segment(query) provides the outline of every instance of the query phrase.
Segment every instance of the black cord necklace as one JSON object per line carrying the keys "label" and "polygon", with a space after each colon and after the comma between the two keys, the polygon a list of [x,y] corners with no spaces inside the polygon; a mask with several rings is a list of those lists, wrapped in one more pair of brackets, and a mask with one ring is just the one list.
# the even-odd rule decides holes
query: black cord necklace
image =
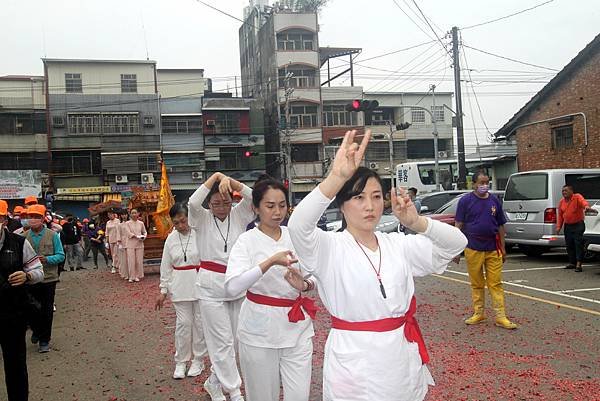
{"label": "black cord necklace", "polygon": [[228,221],[227,232],[226,236],[223,236],[223,234],[220,229],[217,222],[217,218],[213,215],[213,218],[216,226],[220,235],[224,242],[224,252],[227,253],[228,249],[228,248],[227,244],[230,231],[230,218],[231,217],[227,216]]}
{"label": "black cord necklace", "polygon": [[181,238],[181,234],[182,233],[178,232],[180,245],[183,253],[184,258],[184,262],[187,262],[187,252],[190,241],[191,236],[191,232],[190,230],[184,249],[183,244]]}
{"label": "black cord necklace", "polygon": [[382,295],[385,300],[387,297],[381,278],[381,265],[382,259],[381,252],[381,248],[379,245],[377,237],[375,237],[377,242],[379,253],[379,262],[378,269],[376,269],[370,258],[369,258],[362,245],[355,239],[356,242],[359,247],[367,259],[372,268],[376,275],[377,279],[379,282],[380,290]]}

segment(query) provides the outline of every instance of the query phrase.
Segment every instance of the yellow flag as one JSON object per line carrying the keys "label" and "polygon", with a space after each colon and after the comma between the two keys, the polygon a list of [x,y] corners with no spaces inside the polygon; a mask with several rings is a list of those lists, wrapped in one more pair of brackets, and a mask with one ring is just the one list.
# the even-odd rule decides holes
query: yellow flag
{"label": "yellow flag", "polygon": [[172,194],[167,174],[165,163],[163,161],[161,171],[161,179],[159,196],[159,200],[157,204],[156,212],[153,215],[154,222],[159,236],[163,239],[165,239],[173,227],[172,222],[169,216],[169,210],[174,204],[174,198]]}

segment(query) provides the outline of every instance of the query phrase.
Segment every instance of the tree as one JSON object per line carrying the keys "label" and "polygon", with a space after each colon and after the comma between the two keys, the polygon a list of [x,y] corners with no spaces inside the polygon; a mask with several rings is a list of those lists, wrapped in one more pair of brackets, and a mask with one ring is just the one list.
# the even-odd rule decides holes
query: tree
{"label": "tree", "polygon": [[321,11],[323,7],[327,4],[329,0],[288,0],[288,4],[289,8],[295,11],[306,12],[315,12],[317,13]]}

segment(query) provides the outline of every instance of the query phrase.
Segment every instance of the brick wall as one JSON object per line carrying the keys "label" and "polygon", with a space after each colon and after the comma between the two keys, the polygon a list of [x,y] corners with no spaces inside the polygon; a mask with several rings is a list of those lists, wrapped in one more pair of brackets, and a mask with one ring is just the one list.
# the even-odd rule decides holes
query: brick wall
{"label": "brick wall", "polygon": [[[538,169],[563,168],[589,168],[600,167],[600,51],[590,58],[574,73],[557,87],[518,124],[542,120],[573,113],[583,112],[587,116],[588,139],[588,146],[584,147],[584,125],[582,116],[575,116],[571,121],[567,121],[537,124],[519,129],[516,133],[519,171],[528,171]],[[573,146],[565,149],[554,149],[552,142],[552,127],[563,125],[573,123]]]}

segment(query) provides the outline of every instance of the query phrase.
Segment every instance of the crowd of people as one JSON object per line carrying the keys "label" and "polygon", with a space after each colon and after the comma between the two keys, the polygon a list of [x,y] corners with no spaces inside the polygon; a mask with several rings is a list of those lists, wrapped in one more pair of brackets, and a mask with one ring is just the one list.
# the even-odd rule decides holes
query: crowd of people
{"label": "crowd of people", "polygon": [[[496,314],[495,325],[508,330],[518,327],[506,317],[500,271],[506,254],[503,235],[504,214],[501,203],[488,190],[488,176],[479,172],[474,178],[474,191],[459,202],[456,227],[421,216],[415,206],[414,193],[393,189],[389,195],[389,208],[409,234],[376,232],[375,228],[385,208],[383,185],[377,173],[360,165],[371,135],[368,131],[358,145],[354,131],[348,131],[325,179],[290,212],[288,189],[281,182],[264,175],[251,188],[221,173],[215,173],[195,191],[187,203],[176,203],[169,212],[174,227],[165,241],[160,268],[160,285],[154,308],[161,309],[169,297],[176,314],[173,379],[199,376],[205,370],[204,359],[208,356],[210,373],[203,386],[213,401],[243,401],[242,386],[248,401],[278,401],[282,393],[285,401],[308,401],[311,383],[314,329],[312,322],[319,310],[307,294],[315,289],[333,322],[327,339],[323,370],[323,400],[423,400],[434,381],[428,369],[429,356],[417,322],[414,278],[442,272],[465,251],[475,313],[464,322],[469,325],[485,322],[484,287],[488,287]],[[112,210],[105,225],[69,216],[58,223],[33,198],[32,203],[9,212],[5,201],[0,202],[0,292],[0,320],[4,328],[1,335],[9,401],[26,400],[25,330],[29,324],[41,352],[49,351],[54,293],[66,254],[67,270],[83,269],[82,260],[92,250],[95,267],[100,253],[109,269],[131,283],[143,278],[143,250],[147,232],[136,211]],[[330,232],[318,228],[320,217],[334,200],[343,213],[342,230]],[[234,202],[233,192],[240,194],[239,202]]]}

